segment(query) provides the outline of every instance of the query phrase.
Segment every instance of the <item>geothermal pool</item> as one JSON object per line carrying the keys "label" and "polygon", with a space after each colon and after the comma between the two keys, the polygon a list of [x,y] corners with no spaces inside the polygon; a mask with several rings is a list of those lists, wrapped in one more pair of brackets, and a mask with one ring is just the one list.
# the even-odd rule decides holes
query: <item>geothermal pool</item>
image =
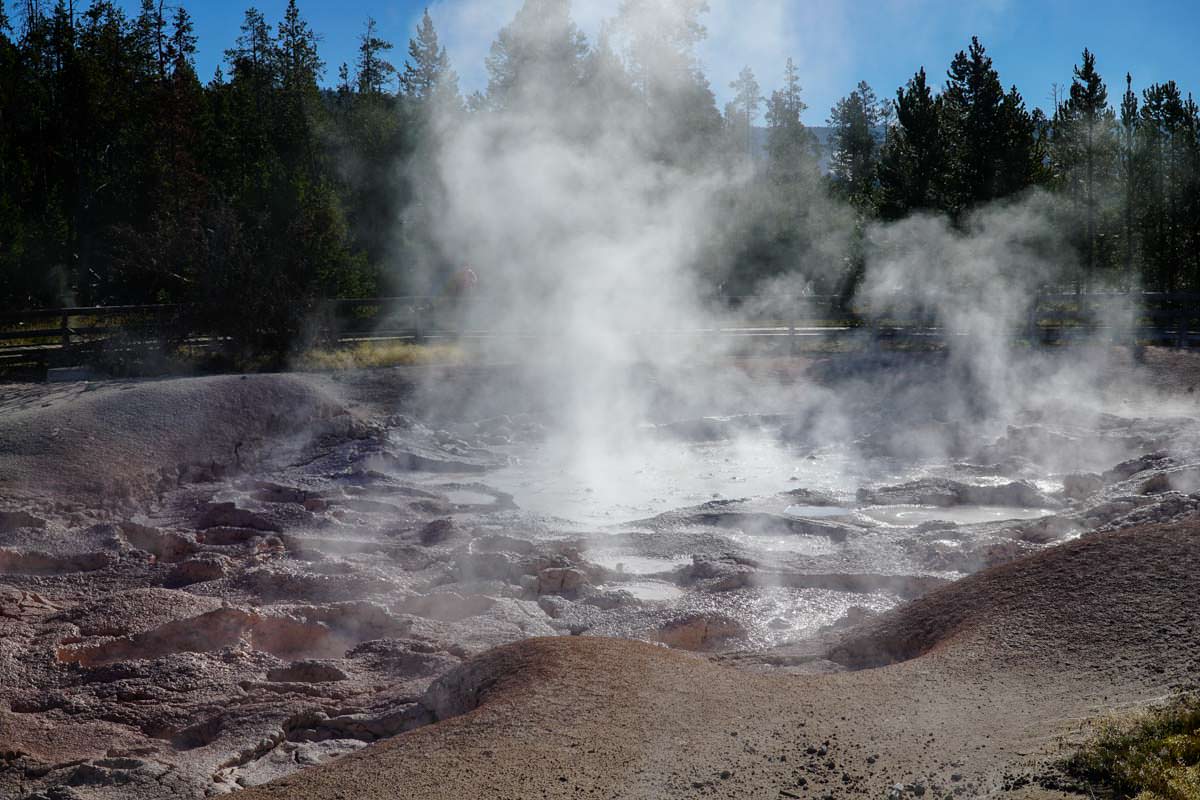
{"label": "geothermal pool", "polygon": [[[859,490],[950,479],[973,487],[1004,487],[1012,479],[965,470],[946,461],[909,461],[896,457],[863,457],[853,445],[806,447],[784,441],[769,429],[717,441],[694,442],[653,434],[612,446],[605,442],[553,438],[498,447],[508,463],[483,475],[429,475],[425,486],[457,503],[484,503],[490,496],[458,487],[475,480],[512,497],[519,519],[528,520],[523,535],[540,541],[579,540],[587,565],[602,572],[593,589],[600,594],[629,597],[640,611],[613,609],[588,622],[593,632],[636,636],[640,618],[648,614],[691,614],[737,621],[745,646],[768,647],[807,637],[862,614],[884,610],[933,586],[965,575],[986,563],[988,550],[1006,542],[1005,528],[1054,515],[1054,507],[956,502],[950,505],[864,501]],[[1026,483],[1048,497],[1063,488],[1060,480],[1049,478]],[[723,582],[695,578],[713,571],[733,574]]]}
{"label": "geothermal pool", "polygon": [[[593,445],[577,448],[559,443],[511,449],[511,465],[489,474],[487,482],[510,494],[523,510],[590,526],[608,526],[635,521],[680,508],[712,501],[775,496],[800,487],[850,500],[859,486],[874,483],[901,482],[918,478],[929,470],[886,461],[864,462],[846,448],[828,448],[818,451],[786,446],[767,434],[728,442],[695,444],[686,442],[649,439],[628,450],[617,452]],[[832,512],[821,510],[802,515],[824,516]]]}

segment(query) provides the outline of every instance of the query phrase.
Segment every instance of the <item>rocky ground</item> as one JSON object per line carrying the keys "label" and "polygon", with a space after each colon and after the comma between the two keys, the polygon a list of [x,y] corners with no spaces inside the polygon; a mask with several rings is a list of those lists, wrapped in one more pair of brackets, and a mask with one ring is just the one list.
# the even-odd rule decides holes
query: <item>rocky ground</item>
{"label": "rocky ground", "polygon": [[[53,798],[202,797],[260,785],[269,797],[480,796],[971,796],[1049,791],[1048,758],[1089,719],[1196,683],[1200,645],[1195,596],[1200,596],[1200,414],[1193,400],[1200,362],[1193,354],[1154,350],[1109,364],[1099,408],[1052,399],[1012,411],[1000,430],[965,429],[920,388],[945,365],[909,360],[788,362],[741,365],[746,380],[768,382],[782,393],[799,380],[851,398],[855,450],[882,462],[936,440],[939,454],[902,480],[820,490],[805,486],[685,505],[599,530],[525,508],[492,477],[555,430],[555,408],[512,395],[506,370],[386,370],[356,374],[230,377],[0,388],[0,796]],[[665,417],[647,434],[707,446],[754,432],[820,458],[813,412],[735,413],[742,397],[718,414]],[[910,399],[902,416],[853,388],[865,383]],[[681,407],[665,386],[663,406]]]}

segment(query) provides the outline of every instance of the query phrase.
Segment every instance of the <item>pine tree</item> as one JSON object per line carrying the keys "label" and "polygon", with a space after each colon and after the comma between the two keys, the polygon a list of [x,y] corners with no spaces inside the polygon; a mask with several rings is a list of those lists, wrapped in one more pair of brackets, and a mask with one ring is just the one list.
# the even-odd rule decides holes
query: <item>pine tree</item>
{"label": "pine tree", "polygon": [[1007,94],[1003,89],[998,75],[978,38],[973,37],[969,50],[956,54],[949,69],[947,82],[941,100],[943,139],[948,157],[945,203],[948,211],[957,216],[973,207],[1018,191],[1040,180],[1041,150],[1035,135],[1034,121],[1015,86]]}
{"label": "pine tree", "polygon": [[1185,268],[1181,279],[1188,289],[1194,290],[1200,286],[1200,108],[1190,93],[1183,105],[1181,182],[1180,193],[1180,219],[1182,243],[1181,266]]}
{"label": "pine tree", "polygon": [[946,173],[946,156],[941,123],[940,99],[934,97],[922,67],[904,87],[898,90],[894,106],[897,121],[882,151],[879,170],[881,198],[880,203],[881,214],[890,219],[897,219],[912,211],[939,208],[941,188]]}
{"label": "pine tree", "polygon": [[1126,282],[1132,278],[1134,271],[1135,234],[1134,213],[1138,183],[1139,106],[1137,96],[1132,89],[1132,74],[1126,73],[1126,90],[1122,97],[1120,112],[1121,139],[1120,152],[1120,175],[1122,187],[1123,213],[1123,234],[1125,257],[1125,270]]}
{"label": "pine tree", "polygon": [[359,54],[357,64],[357,89],[360,95],[378,96],[383,94],[386,86],[396,72],[395,67],[384,58],[383,54],[393,49],[393,44],[379,37],[377,24],[374,18],[368,17],[363,35],[359,36]]}
{"label": "pine tree", "polygon": [[316,87],[324,71],[325,65],[317,53],[317,36],[301,16],[295,0],[289,0],[283,20],[278,25],[275,47],[276,66],[285,93],[308,92]]}
{"label": "pine tree", "polygon": [[1004,96],[1001,106],[1001,144],[997,162],[995,187],[996,197],[1002,198],[1018,193],[1032,186],[1044,183],[1046,179],[1045,170],[1046,155],[1044,146],[1038,137],[1038,125],[1032,113],[1027,110],[1023,97],[1014,84]]}
{"label": "pine tree", "polygon": [[785,67],[783,88],[773,92],[767,103],[766,115],[768,126],[767,141],[768,163],[768,173],[776,183],[794,183],[811,173],[816,161],[816,138],[802,123],[802,114],[808,108],[802,99],[798,70],[792,58],[788,58]]}
{"label": "pine tree", "polygon": [[277,74],[274,41],[263,13],[252,7],[245,12],[239,35],[233,48],[226,50],[225,56],[230,68],[231,81],[245,85],[253,97],[257,112],[265,115],[269,92],[275,85]]}
{"label": "pine tree", "polygon": [[588,105],[589,115],[592,119],[619,110],[629,110],[637,108],[636,94],[629,74],[622,60],[613,48],[611,40],[611,23],[606,23],[602,28],[596,44],[585,57],[583,68],[583,91],[579,95]]}
{"label": "pine tree", "polygon": [[831,175],[836,189],[862,209],[869,208],[873,201],[876,186],[878,145],[875,132],[879,124],[878,102],[873,90],[862,80],[851,94],[839,101],[830,112],[829,124],[833,129],[833,150],[830,161]]}
{"label": "pine tree", "polygon": [[307,181],[320,182],[320,144],[316,129],[326,117],[327,111],[321,99],[318,83],[325,66],[319,55],[317,36],[301,16],[295,0],[289,0],[283,19],[278,25],[274,49],[275,68],[279,78],[279,111],[274,127],[274,136],[287,170],[293,174],[304,172]]}
{"label": "pine tree", "polygon": [[1137,161],[1141,178],[1139,198],[1137,203],[1144,268],[1147,272],[1147,283],[1162,291],[1175,291],[1200,281],[1200,172],[1200,111],[1190,95],[1185,98],[1173,80],[1144,89],[1139,116],[1139,152]]}
{"label": "pine tree", "polygon": [[152,0],[142,0],[139,13],[134,24],[134,41],[142,66],[141,71],[144,77],[165,81],[168,70],[166,20],[163,5]]}
{"label": "pine tree", "polygon": [[458,77],[451,68],[446,48],[441,45],[430,14],[426,8],[415,38],[411,39],[409,45],[409,58],[400,79],[402,90],[409,98],[421,102],[428,102],[438,97],[459,106]]}
{"label": "pine tree", "polygon": [[1067,101],[1057,110],[1052,128],[1052,147],[1057,181],[1066,184],[1068,193],[1082,210],[1081,216],[1084,221],[1082,243],[1084,274],[1090,279],[1096,270],[1099,205],[1100,196],[1111,172],[1114,148],[1113,133],[1115,117],[1107,102],[1107,90],[1095,67],[1095,55],[1085,48],[1082,57],[1082,64],[1076,66]]}
{"label": "pine tree", "polygon": [[706,0],[622,0],[615,26],[628,39],[627,54],[630,76],[649,114],[648,125],[654,143],[650,157],[664,162],[702,167],[709,163],[720,144],[724,119],[716,104],[715,96],[694,51],[708,35],[701,18],[709,9]]}
{"label": "pine tree", "polygon": [[502,109],[515,108],[528,104],[546,110],[567,99],[582,82],[587,45],[586,38],[570,17],[570,0],[526,0],[512,21],[500,31],[486,60],[489,79],[486,95],[489,107]]}
{"label": "pine tree", "polygon": [[[735,94],[732,104],[733,117],[731,121],[747,157],[753,158],[753,129],[759,115],[759,110],[763,100],[760,87],[750,67],[746,66],[741,71],[737,79],[729,85]],[[727,119],[731,116],[727,114]]]}

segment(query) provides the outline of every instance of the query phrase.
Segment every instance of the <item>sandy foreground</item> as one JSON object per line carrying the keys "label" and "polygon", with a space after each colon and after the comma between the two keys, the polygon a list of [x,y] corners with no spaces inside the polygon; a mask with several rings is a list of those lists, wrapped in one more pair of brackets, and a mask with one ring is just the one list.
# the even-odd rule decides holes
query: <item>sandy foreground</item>
{"label": "sandy foreground", "polygon": [[474,661],[455,687],[455,703],[479,704],[475,710],[243,795],[250,798],[659,797],[882,797],[899,790],[906,796],[987,796],[1058,797],[1054,791],[1028,785],[1065,743],[1078,740],[1091,717],[1139,705],[1197,682],[1200,670],[1200,518],[1182,526],[1140,528],[1073,543],[963,580],[915,601],[850,641],[836,654],[851,664],[886,664],[898,651],[922,653],[904,662],[833,675],[787,676],[756,674],[667,649],[628,641],[582,638],[537,639],[502,648]]}
{"label": "sandy foreground", "polygon": [[[1139,459],[1094,476],[1086,497],[1064,498],[1052,524],[967,528],[988,546],[972,563],[993,564],[960,580],[859,574],[854,583],[893,587],[905,601],[892,610],[790,645],[748,647],[728,617],[686,615],[601,588],[624,578],[589,561],[575,538],[526,532],[552,523],[522,514],[482,483],[415,483],[406,476],[431,470],[473,470],[487,481],[484,451],[449,445],[393,412],[429,399],[398,373],[233,377],[0,388],[0,797],[40,799],[204,797],[248,786],[238,796],[254,798],[824,797],[1060,797],[1067,788],[1053,767],[1099,720],[1198,686],[1200,673],[1200,495],[1183,440],[1196,441],[1198,357],[1164,350],[1114,366],[1113,385],[1136,385],[1170,400],[1168,422],[1103,418],[1102,449],[1133,441]],[[831,580],[798,560],[770,567],[732,554],[705,522],[712,514],[687,516],[687,546],[716,548],[671,575],[681,589],[716,599],[773,582],[808,587]],[[645,535],[665,542],[684,535],[668,525]],[[725,507],[759,521],[779,516]],[[815,535],[848,534],[822,522]],[[1068,430],[1044,420],[1028,430]],[[465,385],[504,378],[470,375]]]}

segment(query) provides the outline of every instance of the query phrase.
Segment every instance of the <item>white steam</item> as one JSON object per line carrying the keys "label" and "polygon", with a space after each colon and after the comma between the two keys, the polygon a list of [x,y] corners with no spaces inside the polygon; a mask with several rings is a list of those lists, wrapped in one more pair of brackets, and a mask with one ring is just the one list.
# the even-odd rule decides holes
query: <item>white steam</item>
{"label": "white steam", "polygon": [[[842,443],[862,433],[862,397],[837,397],[812,385],[751,385],[735,370],[717,368],[729,340],[710,335],[724,320],[701,299],[712,292],[702,278],[728,224],[726,199],[750,185],[751,169],[738,158],[699,168],[693,160],[669,157],[681,121],[602,82],[583,88],[545,64],[518,70],[502,105],[438,121],[430,165],[439,186],[428,208],[440,252],[474,269],[481,282],[470,306],[468,327],[506,334],[491,341],[487,357],[537,365],[521,373],[525,394],[553,396],[559,415],[554,449],[561,464],[582,482],[617,497],[647,463],[670,463],[672,457],[647,441],[643,424],[664,421],[655,409],[665,393],[677,400],[678,416],[702,415],[739,405],[743,412],[785,412],[804,419],[811,447]],[[1059,360],[1049,367],[1013,336],[1027,324],[1033,296],[1072,273],[1071,249],[1057,232],[1052,197],[1035,194],[981,210],[959,230],[940,217],[921,216],[868,228],[864,241],[865,275],[855,302],[880,317],[926,312],[949,332],[949,366],[942,386],[896,393],[888,425],[933,419],[937,423],[909,433],[913,457],[944,455],[954,450],[945,426],[1001,423],[1053,392],[1066,398],[1092,385],[1096,362]],[[676,49],[663,58],[636,57],[628,67],[641,85],[654,84],[667,104],[698,86],[687,69],[697,66],[688,36],[669,33],[678,0],[646,2],[611,29],[620,36],[614,47],[652,41]],[[761,287],[775,295],[804,293],[812,276],[828,276],[836,253],[844,254],[855,213],[830,201],[815,182],[803,225],[810,240],[806,261]],[[510,31],[539,53],[562,41],[562,18],[551,14],[544,21],[529,15]],[[476,20],[492,35],[504,21],[462,10],[458,18]],[[792,301],[758,303],[759,312],[786,313]],[[695,468],[686,459],[670,466],[678,472]],[[866,385],[863,394],[887,392],[889,387]],[[826,235],[813,234],[813,220],[821,220]],[[781,482],[791,474],[780,457]],[[748,438],[741,450],[761,446]],[[712,490],[726,493],[717,476]],[[662,381],[677,381],[664,393]]]}

